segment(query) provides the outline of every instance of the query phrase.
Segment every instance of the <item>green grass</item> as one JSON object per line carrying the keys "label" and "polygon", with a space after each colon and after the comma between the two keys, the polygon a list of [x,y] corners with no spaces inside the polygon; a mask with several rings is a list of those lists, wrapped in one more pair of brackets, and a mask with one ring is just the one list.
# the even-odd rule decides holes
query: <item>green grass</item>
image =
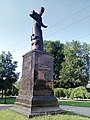
{"label": "green grass", "polygon": [[39,116],[31,118],[28,118],[22,115],[9,110],[1,110],[0,113],[0,120],[90,120],[90,118],[78,115],[71,113],[67,112],[69,113],[60,114],[56,115],[51,115]]}
{"label": "green grass", "polygon": [[85,100],[87,101],[83,100],[82,101],[78,100],[80,101],[74,100],[60,100],[58,101],[60,105],[65,105],[72,106],[85,107],[90,107],[90,101]]}
{"label": "green grass", "polygon": [[[14,104],[14,103],[16,99],[15,97],[7,97],[6,100],[6,104]],[[0,98],[0,104],[4,104],[5,102],[5,98]]]}

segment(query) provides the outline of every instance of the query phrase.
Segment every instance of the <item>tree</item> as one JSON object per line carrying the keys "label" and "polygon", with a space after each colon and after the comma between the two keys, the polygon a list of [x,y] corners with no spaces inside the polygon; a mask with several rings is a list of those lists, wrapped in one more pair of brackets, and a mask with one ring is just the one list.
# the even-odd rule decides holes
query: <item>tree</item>
{"label": "tree", "polygon": [[44,48],[46,52],[47,52],[53,55],[53,61],[54,73],[53,78],[54,76],[54,80],[59,80],[60,78],[60,72],[62,68],[61,64],[63,61],[64,56],[63,53],[63,44],[59,42],[61,41],[52,41],[48,40],[50,41],[44,41],[44,47],[46,48]]}
{"label": "tree", "polygon": [[89,82],[90,70],[90,45],[85,43],[83,43],[82,48],[83,52],[82,57],[83,55],[84,66],[85,70],[84,71],[84,75],[85,73]]}
{"label": "tree", "polygon": [[12,89],[8,89],[6,94],[7,96],[11,95],[14,96],[18,96],[18,95],[20,88],[20,81],[18,81],[14,83],[12,87]]}
{"label": "tree", "polygon": [[60,87],[70,88],[77,87],[83,85],[81,86],[86,86],[87,82],[88,82],[87,75],[85,73],[86,69],[85,64],[85,60],[83,58],[84,51],[83,49],[83,45],[80,45],[82,44],[78,41],[74,41],[74,40],[70,43],[71,42],[67,42],[64,46],[64,50],[65,62],[62,63],[61,77],[60,82]]}
{"label": "tree", "polygon": [[16,82],[19,76],[19,75],[20,74],[15,72],[17,65],[17,61],[12,61],[13,58],[10,52],[7,53],[7,54],[4,52],[3,51],[1,55],[0,53],[0,88],[2,91],[2,98],[3,96],[3,89],[6,96],[6,93],[8,89],[12,89],[13,84]]}

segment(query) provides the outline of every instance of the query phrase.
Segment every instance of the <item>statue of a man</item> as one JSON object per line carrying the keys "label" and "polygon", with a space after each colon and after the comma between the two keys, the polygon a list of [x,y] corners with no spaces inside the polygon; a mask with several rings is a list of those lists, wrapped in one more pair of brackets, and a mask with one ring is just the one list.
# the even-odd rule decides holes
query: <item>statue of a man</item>
{"label": "statue of a man", "polygon": [[32,34],[31,38],[32,44],[32,50],[39,50],[43,51],[43,39],[41,27],[47,28],[48,27],[44,25],[42,21],[42,17],[41,17],[44,12],[44,7],[41,7],[40,10],[40,12],[38,13],[33,10],[30,15],[30,17],[32,17],[35,21],[35,23],[32,30]]}

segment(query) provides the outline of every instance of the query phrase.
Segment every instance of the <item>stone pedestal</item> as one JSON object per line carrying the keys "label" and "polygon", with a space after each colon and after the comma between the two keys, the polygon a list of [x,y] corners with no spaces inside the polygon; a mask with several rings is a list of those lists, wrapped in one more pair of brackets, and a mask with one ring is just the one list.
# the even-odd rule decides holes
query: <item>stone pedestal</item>
{"label": "stone pedestal", "polygon": [[54,97],[53,88],[53,56],[41,51],[36,50],[26,53],[23,57],[22,75],[20,85],[20,92],[18,97],[17,98],[13,108],[11,109],[13,110],[29,117],[34,115],[47,114],[51,113],[49,114],[60,112],[60,109],[57,102],[56,98]]}

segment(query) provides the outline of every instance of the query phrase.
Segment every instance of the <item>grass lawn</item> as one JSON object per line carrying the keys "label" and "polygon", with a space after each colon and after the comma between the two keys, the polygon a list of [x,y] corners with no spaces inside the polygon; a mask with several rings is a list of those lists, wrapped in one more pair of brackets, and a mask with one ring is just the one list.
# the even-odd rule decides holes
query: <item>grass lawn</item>
{"label": "grass lawn", "polygon": [[9,110],[1,110],[0,113],[0,120],[90,120],[90,118],[78,115],[72,114],[74,113],[68,113],[70,112],[61,114],[55,115],[53,115],[39,116],[31,118],[28,118],[22,115]]}
{"label": "grass lawn", "polygon": [[[6,100],[6,104],[14,104],[14,103],[16,99],[15,97],[7,97]],[[5,100],[5,98],[0,98],[0,104],[4,104]]]}
{"label": "grass lawn", "polygon": [[76,100],[60,100],[58,101],[60,105],[65,105],[72,106],[85,107],[90,107],[90,101],[86,100],[81,100],[83,101],[78,100],[80,101]]}

